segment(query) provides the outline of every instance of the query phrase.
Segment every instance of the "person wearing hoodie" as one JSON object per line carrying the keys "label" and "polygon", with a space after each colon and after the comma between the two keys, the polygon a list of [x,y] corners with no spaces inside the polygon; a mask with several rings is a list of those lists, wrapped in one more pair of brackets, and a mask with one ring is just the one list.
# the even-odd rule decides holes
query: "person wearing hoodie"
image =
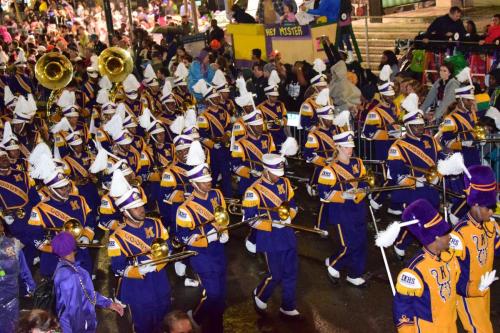
{"label": "person wearing hoodie", "polygon": [[325,16],[328,22],[337,22],[339,18],[340,4],[340,0],[320,0],[318,7],[315,9],[310,9],[306,11],[306,8],[301,6],[301,9],[307,13],[315,16],[320,17]]}

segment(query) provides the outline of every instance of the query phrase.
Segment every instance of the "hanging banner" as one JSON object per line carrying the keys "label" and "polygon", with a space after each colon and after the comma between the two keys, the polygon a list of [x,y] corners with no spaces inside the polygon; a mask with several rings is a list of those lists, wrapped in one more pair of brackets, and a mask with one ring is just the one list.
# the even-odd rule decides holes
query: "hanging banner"
{"label": "hanging banner", "polygon": [[279,37],[309,37],[311,33],[310,32],[310,26],[301,26],[297,24],[293,24],[289,25],[265,25],[265,33],[266,37],[278,38]]}

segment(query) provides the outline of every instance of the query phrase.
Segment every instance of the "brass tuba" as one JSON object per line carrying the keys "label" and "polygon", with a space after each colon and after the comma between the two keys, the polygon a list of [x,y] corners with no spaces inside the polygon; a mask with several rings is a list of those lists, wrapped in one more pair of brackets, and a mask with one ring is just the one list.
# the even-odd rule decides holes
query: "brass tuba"
{"label": "brass tuba", "polygon": [[60,90],[67,86],[73,78],[73,67],[69,59],[63,55],[57,52],[51,52],[44,55],[36,62],[35,69],[35,77],[42,86],[52,91],[46,105],[46,116],[48,120],[50,116],[50,109],[57,97]]}
{"label": "brass tuba", "polygon": [[131,56],[129,52],[119,47],[109,47],[102,51],[98,59],[98,64],[99,72],[101,76],[108,76],[109,80],[114,83],[118,83],[123,81],[133,70],[133,61]]}

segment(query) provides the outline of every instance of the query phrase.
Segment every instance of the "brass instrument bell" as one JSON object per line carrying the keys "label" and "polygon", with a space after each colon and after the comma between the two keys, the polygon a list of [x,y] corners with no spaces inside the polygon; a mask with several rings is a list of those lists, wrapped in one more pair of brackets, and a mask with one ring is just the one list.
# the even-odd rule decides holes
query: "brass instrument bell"
{"label": "brass instrument bell", "polygon": [[73,76],[73,67],[69,59],[63,55],[57,52],[51,52],[44,55],[36,62],[35,69],[35,76],[39,83],[46,88],[52,90],[56,90],[61,89],[68,85]]}
{"label": "brass instrument bell", "polygon": [[277,206],[277,210],[280,220],[283,220],[281,221],[287,220],[290,216],[290,206],[288,201],[284,201],[278,208]]}
{"label": "brass instrument bell", "polygon": [[475,125],[472,130],[472,132],[476,140],[485,140],[487,135],[487,132],[485,126]]}
{"label": "brass instrument bell", "polygon": [[153,259],[155,259],[162,258],[167,256],[169,252],[169,247],[167,243],[164,239],[160,238],[155,238],[152,242],[150,248],[151,248],[150,252]]}
{"label": "brass instrument bell", "polygon": [[227,211],[224,207],[220,206],[216,206],[214,210],[214,223],[220,228],[224,228],[228,226],[229,224],[229,215]]}
{"label": "brass instrument bell", "polygon": [[24,219],[26,215],[26,211],[22,208],[19,208],[15,210],[15,214],[18,219]]}
{"label": "brass instrument bell", "polygon": [[119,47],[109,47],[104,50],[100,53],[98,60],[98,64],[99,72],[101,76],[108,76],[109,80],[114,83],[118,83],[124,81],[129,74],[133,72],[133,61],[131,56],[129,52]]}

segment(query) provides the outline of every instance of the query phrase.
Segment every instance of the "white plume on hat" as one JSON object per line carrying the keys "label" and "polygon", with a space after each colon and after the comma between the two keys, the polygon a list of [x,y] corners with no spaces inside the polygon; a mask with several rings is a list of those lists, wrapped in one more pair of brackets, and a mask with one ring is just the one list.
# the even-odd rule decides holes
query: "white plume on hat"
{"label": "white plume on hat", "polygon": [[174,75],[176,78],[183,79],[187,78],[189,74],[189,72],[184,63],[182,62],[180,62],[177,67],[174,73]]}
{"label": "white plume on hat", "polygon": [[52,155],[49,150],[50,154],[44,154],[40,155],[38,159],[36,159],[32,165],[32,169],[30,169],[30,174],[32,178],[44,180],[49,180],[54,177],[57,172],[57,167],[51,155]]}
{"label": "white plume on hat", "polygon": [[323,88],[317,95],[315,101],[315,103],[321,106],[325,106],[329,104],[330,100],[329,96],[330,92],[329,88]]}
{"label": "white plume on hat", "polygon": [[110,187],[109,195],[112,197],[116,198],[121,197],[131,190],[133,190],[131,186],[128,182],[120,169],[116,169],[113,173],[113,174]]}
{"label": "white plume on hat", "polygon": [[139,81],[137,79],[134,74],[129,74],[125,80],[123,82],[123,88],[126,94],[128,92],[136,91],[139,89],[140,85]]}
{"label": "white plume on hat", "polygon": [[437,169],[439,173],[444,176],[452,175],[456,175],[464,173],[470,178],[472,178],[467,168],[464,163],[463,155],[458,152],[451,155],[443,160],[439,160],[437,164]]}
{"label": "white plume on hat", "polygon": [[102,105],[110,102],[109,97],[109,93],[108,89],[104,88],[102,88],[97,92],[96,102]]}
{"label": "white plume on hat", "polygon": [[148,64],[145,69],[143,75],[144,73],[144,83],[145,81],[148,86],[153,86],[158,85],[158,80],[156,74],[153,69],[151,65],[152,64]]}
{"label": "white plume on hat", "polygon": [[[29,118],[31,119],[35,114],[36,113],[32,111],[32,107],[29,104],[25,97],[21,95],[21,96],[18,97],[14,111],[14,115],[18,115],[24,118]],[[14,121],[15,123],[15,118]]]}
{"label": "white plume on hat", "polygon": [[200,94],[204,96],[206,96],[210,89],[207,83],[204,79],[200,79],[192,88],[194,92]]}
{"label": "white plume on hat", "polygon": [[196,140],[191,143],[186,159],[186,164],[192,166],[196,166],[205,163],[205,158],[206,160],[205,154],[203,148],[201,144],[198,140]]}
{"label": "white plume on hat", "polygon": [[93,54],[90,59],[91,63],[89,67],[87,67],[87,71],[92,72],[92,71],[97,72],[98,70],[98,56],[94,54]]}
{"label": "white plume on hat", "polygon": [[278,85],[281,81],[278,74],[276,70],[272,70],[268,79],[268,86],[273,86],[273,87]]}
{"label": "white plume on hat", "polygon": [[68,107],[74,105],[76,100],[75,92],[74,91],[64,90],[61,94],[57,102],[57,105],[62,108]]}
{"label": "white plume on hat", "polygon": [[396,240],[402,227],[414,224],[419,223],[419,220],[412,220],[405,222],[400,222],[396,221],[390,224],[388,228],[383,231],[379,231],[376,236],[376,241],[375,239],[376,246],[386,248],[392,245]]}
{"label": "white plume on hat", "polygon": [[12,92],[9,86],[6,85],[4,88],[4,105],[5,105],[9,104],[12,100],[16,99],[16,97]]}
{"label": "white plume on hat", "polygon": [[31,165],[35,164],[35,161],[39,159],[41,155],[47,155],[53,156],[49,147],[45,142],[40,142],[42,143],[37,144],[30,154],[28,160],[28,161]]}
{"label": "white plume on hat", "polygon": [[0,54],[0,63],[1,65],[5,65],[8,61],[8,57],[6,56],[5,52],[1,51]]}
{"label": "white plume on hat", "polygon": [[471,77],[471,71],[470,67],[465,67],[456,75],[456,79],[461,83],[463,83],[467,81],[468,80],[471,86],[473,83]]}
{"label": "white plume on hat", "polygon": [[2,140],[0,144],[5,147],[12,139],[17,140],[17,136],[13,133],[12,128],[10,122],[6,121],[4,125],[4,128]]}
{"label": "white plume on hat", "polygon": [[19,52],[15,61],[14,64],[21,64],[26,63],[27,59],[26,61],[25,51],[23,49],[19,49]]}
{"label": "white plume on hat", "polygon": [[408,112],[420,110],[418,108],[419,97],[414,93],[410,93],[403,101],[401,104],[401,108],[402,106]]}
{"label": "white plume on hat", "polygon": [[62,117],[60,121],[54,125],[52,127],[50,131],[54,134],[58,133],[62,131],[68,131],[72,130],[72,128],[67,118],[66,117]]}
{"label": "white plume on hat", "polygon": [[217,69],[212,79],[212,85],[219,87],[224,85],[227,84],[227,81],[223,73],[220,69]]}
{"label": "white plume on hat", "polygon": [[162,89],[162,99],[167,97],[171,95],[172,93],[172,86],[169,80],[166,80]]}
{"label": "white plume on hat", "polygon": [[89,171],[94,174],[102,171],[106,169],[108,161],[108,153],[104,148],[100,147],[98,147],[98,151],[96,156],[93,162],[90,166]]}
{"label": "white plume on hat", "polygon": [[192,108],[188,108],[184,114],[184,128],[190,128],[197,125],[197,120],[196,111]]}
{"label": "white plume on hat", "polygon": [[107,75],[105,75],[100,79],[98,84],[101,89],[111,90],[109,89],[111,89],[113,85],[112,83],[109,79]]}
{"label": "white plume on hat", "polygon": [[172,132],[178,135],[180,135],[182,132],[184,128],[185,120],[184,116],[180,115],[178,116],[177,116],[175,120],[171,123],[169,127]]}
{"label": "white plume on hat", "polygon": [[287,138],[283,143],[281,148],[280,151],[281,156],[292,156],[296,154],[297,154],[299,148],[296,139],[292,137],[287,137]]}
{"label": "white plume on hat", "polygon": [[496,125],[497,129],[500,129],[500,111],[496,108],[492,106],[486,111],[485,116],[490,118],[494,120]]}
{"label": "white plume on hat", "polygon": [[33,95],[32,94],[28,94],[27,101],[30,107],[31,111],[36,113],[37,109],[36,101],[35,100]]}
{"label": "white plume on hat", "polygon": [[241,76],[236,79],[235,84],[239,92],[239,96],[243,96],[248,93],[248,92],[245,79]]}
{"label": "white plume on hat", "polygon": [[390,77],[393,72],[390,66],[388,65],[384,65],[381,70],[379,74],[379,80],[385,82],[390,81]]}
{"label": "white plume on hat", "polygon": [[119,138],[121,136],[123,129],[123,119],[119,114],[115,114],[104,126],[104,130],[111,135],[114,140]]}
{"label": "white plume on hat", "polygon": [[128,114],[127,109],[125,103],[122,102],[118,104],[116,108],[115,114],[120,116],[124,121]]}
{"label": "white plume on hat", "polygon": [[333,124],[339,127],[342,127],[346,125],[349,125],[349,123],[351,115],[349,111],[346,110],[341,112],[334,118],[333,123]]}
{"label": "white plume on hat", "polygon": [[318,58],[316,58],[313,63],[313,70],[317,72],[319,74],[323,73],[326,69],[326,65],[322,59]]}
{"label": "white plume on hat", "polygon": [[143,113],[139,118],[139,125],[143,128],[147,130],[151,125],[151,116],[152,116],[150,111],[149,108],[146,108],[143,112]]}

